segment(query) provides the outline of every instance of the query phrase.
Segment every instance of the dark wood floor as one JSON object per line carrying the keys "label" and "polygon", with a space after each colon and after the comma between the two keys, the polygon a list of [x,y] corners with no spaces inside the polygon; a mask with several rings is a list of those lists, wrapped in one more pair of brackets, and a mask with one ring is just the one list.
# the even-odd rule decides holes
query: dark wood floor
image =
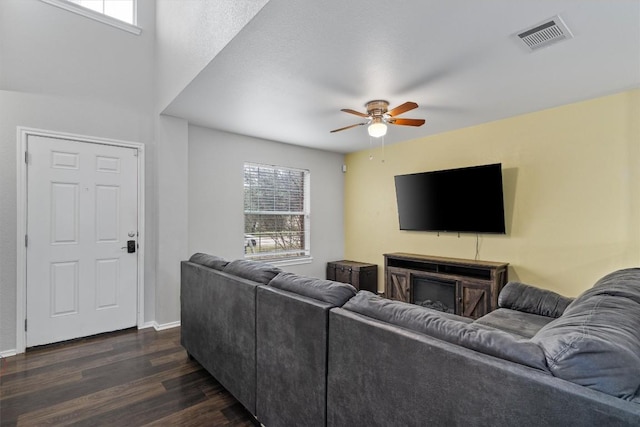
{"label": "dark wood floor", "polygon": [[74,425],[84,426],[255,426],[252,417],[225,389],[193,360],[189,360],[186,353],[179,343],[179,327],[159,332],[152,329],[123,331],[34,349],[20,355],[0,360],[0,426]]}

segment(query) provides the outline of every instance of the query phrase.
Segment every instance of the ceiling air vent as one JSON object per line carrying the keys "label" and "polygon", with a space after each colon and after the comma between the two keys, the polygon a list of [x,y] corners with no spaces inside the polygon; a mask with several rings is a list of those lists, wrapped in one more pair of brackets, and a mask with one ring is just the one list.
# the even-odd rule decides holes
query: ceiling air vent
{"label": "ceiling air vent", "polygon": [[525,45],[528,50],[533,51],[550,45],[557,42],[568,39],[573,38],[573,35],[569,29],[559,16],[555,16],[542,23],[516,34],[517,38]]}

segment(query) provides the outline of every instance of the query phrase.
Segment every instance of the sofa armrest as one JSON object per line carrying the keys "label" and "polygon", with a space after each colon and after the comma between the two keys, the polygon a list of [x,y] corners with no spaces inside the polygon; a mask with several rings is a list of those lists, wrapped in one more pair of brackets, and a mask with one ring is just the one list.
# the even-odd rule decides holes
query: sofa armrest
{"label": "sofa armrest", "polygon": [[498,303],[499,307],[550,317],[556,318],[560,317],[566,308],[574,299],[565,297],[554,292],[518,282],[508,282],[501,291],[498,298]]}

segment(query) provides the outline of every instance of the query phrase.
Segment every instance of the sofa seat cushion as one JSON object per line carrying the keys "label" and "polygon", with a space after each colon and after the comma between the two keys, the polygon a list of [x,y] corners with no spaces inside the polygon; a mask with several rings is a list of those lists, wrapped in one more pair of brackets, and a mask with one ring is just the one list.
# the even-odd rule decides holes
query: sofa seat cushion
{"label": "sofa seat cushion", "polygon": [[616,271],[604,277],[592,288],[583,293],[567,308],[562,316],[546,325],[531,339],[543,349],[550,370],[554,376],[628,400],[637,399],[640,386],[640,269],[635,268]]}
{"label": "sofa seat cushion", "polygon": [[275,276],[282,271],[278,268],[269,264],[251,260],[234,260],[224,267],[223,271],[227,273],[253,281],[262,284],[268,284]]}
{"label": "sofa seat cushion", "polygon": [[269,284],[270,286],[328,303],[335,307],[340,307],[356,294],[356,289],[351,285],[328,280],[307,277],[301,276],[286,272],[280,272]]}
{"label": "sofa seat cushion", "polygon": [[445,313],[417,305],[382,298],[367,291],[360,291],[356,296],[348,301],[343,308],[378,320],[428,335],[434,338],[471,349],[479,352],[545,371],[547,370],[544,355],[539,346],[527,340],[520,340],[513,335],[498,329],[475,323],[465,317]]}
{"label": "sofa seat cushion", "polygon": [[555,318],[504,308],[499,308],[476,320],[475,323],[480,324],[502,330],[516,336],[516,338],[530,339],[544,326]]}
{"label": "sofa seat cushion", "polygon": [[217,256],[201,253],[194,253],[189,260],[190,262],[198,264],[217,270],[222,271],[226,265],[230,263],[224,259]]}

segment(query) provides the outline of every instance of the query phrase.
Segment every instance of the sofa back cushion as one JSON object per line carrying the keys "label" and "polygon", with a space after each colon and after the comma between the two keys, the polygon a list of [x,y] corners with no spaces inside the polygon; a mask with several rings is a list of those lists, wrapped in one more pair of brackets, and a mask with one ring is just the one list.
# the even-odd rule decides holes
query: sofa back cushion
{"label": "sofa back cushion", "polygon": [[282,271],[278,268],[269,264],[251,260],[233,260],[224,267],[223,271],[227,273],[253,281],[262,284],[268,284],[275,276]]}
{"label": "sofa back cushion", "polygon": [[602,278],[590,289],[585,292],[569,305],[561,317],[544,326],[532,339],[543,349],[549,368],[553,375],[627,400],[632,400],[639,396],[640,381],[640,269],[635,268],[616,271]]}
{"label": "sofa back cushion", "polygon": [[269,284],[270,286],[329,303],[335,307],[340,307],[356,294],[356,289],[351,285],[328,280],[306,277],[286,272],[280,272]]}
{"label": "sofa back cushion", "polygon": [[432,337],[471,349],[486,354],[545,371],[547,370],[544,355],[539,346],[527,340],[521,340],[506,332],[479,324],[471,323],[472,320],[459,316],[442,312],[416,305],[382,298],[367,291],[361,291],[346,303],[343,308],[375,319],[428,335]]}
{"label": "sofa back cushion", "polygon": [[217,270],[222,271],[229,262],[224,259],[217,256],[201,253],[194,253],[189,260],[190,262],[202,265]]}

